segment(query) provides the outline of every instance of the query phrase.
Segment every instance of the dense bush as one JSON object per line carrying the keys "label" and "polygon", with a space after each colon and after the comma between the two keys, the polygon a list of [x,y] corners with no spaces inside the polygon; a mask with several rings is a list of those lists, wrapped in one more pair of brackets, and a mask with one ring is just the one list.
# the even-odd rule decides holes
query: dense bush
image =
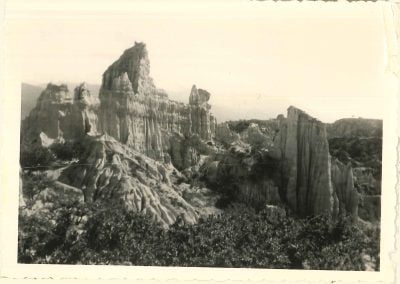
{"label": "dense bush", "polygon": [[76,141],[66,141],[63,143],[56,143],[51,146],[50,149],[55,155],[58,159],[65,161],[69,161],[73,159],[77,158],[81,155],[84,150],[84,145],[83,147],[82,141],[78,140]]}
{"label": "dense bush", "polygon": [[333,138],[329,139],[329,148],[330,154],[334,157],[338,158],[342,162],[347,164],[350,160],[353,164],[353,166],[359,166],[360,163],[365,166],[371,167],[373,169],[375,178],[380,179],[381,175],[382,147],[382,138],[377,137],[365,138],[361,138],[355,137],[347,138],[342,137],[338,138]]}
{"label": "dense bush", "polygon": [[49,147],[45,147],[38,145],[33,145],[28,148],[21,149],[20,158],[20,163],[23,168],[46,168],[52,165],[57,161],[70,161],[73,159],[79,158],[84,150],[84,146],[81,140],[75,141],[68,141],[61,143],[55,143]]}
{"label": "dense bush", "polygon": [[300,220],[289,217],[272,218],[266,211],[255,212],[244,207],[228,209],[224,214],[201,219],[195,225],[185,224],[180,217],[168,230],[164,230],[145,216],[127,211],[117,206],[104,207],[98,203],[90,206],[76,205],[67,206],[40,216],[20,214],[18,262],[29,263],[104,264],[139,265],[230,267],[289,268],[364,270],[364,255],[373,256],[374,264],[379,267],[379,236],[368,236],[359,228],[346,222],[332,223],[324,216]]}
{"label": "dense bush", "polygon": [[24,199],[26,202],[26,206],[29,207],[34,203],[37,196],[43,191],[47,188],[53,187],[54,181],[48,178],[45,172],[37,171],[23,171],[21,176],[22,180],[22,190]]}
{"label": "dense bush", "polygon": [[50,164],[56,160],[56,158],[54,154],[50,149],[37,145],[38,146],[33,146],[28,149],[21,150],[20,157],[20,163],[23,168],[45,168],[50,165]]}
{"label": "dense bush", "polygon": [[262,132],[266,132],[267,133],[272,131],[275,132],[278,130],[278,121],[275,119],[271,119],[265,120],[253,119],[245,120],[241,119],[243,120],[231,121],[227,121],[229,127],[231,131],[233,131],[237,133],[240,133],[247,129],[250,125],[251,124],[257,124]]}

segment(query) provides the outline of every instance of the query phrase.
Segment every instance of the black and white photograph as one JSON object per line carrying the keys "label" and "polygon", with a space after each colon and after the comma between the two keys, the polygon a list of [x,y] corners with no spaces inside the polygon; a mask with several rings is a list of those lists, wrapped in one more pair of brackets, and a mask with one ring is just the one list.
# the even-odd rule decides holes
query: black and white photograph
{"label": "black and white photograph", "polygon": [[392,241],[382,241],[383,237],[394,238],[395,190],[395,158],[396,114],[398,79],[390,70],[396,62],[388,60],[391,50],[390,19],[383,3],[283,3],[264,1],[173,2],[171,6],[155,1],[119,1],[121,6],[87,1],[81,6],[60,1],[60,6],[46,1],[46,8],[30,5],[25,1],[16,1],[8,11],[5,57],[17,65],[20,99],[16,103],[13,146],[18,150],[12,169],[16,187],[5,189],[16,194],[14,234],[16,265],[48,265],[84,267],[133,267],[237,268],[317,271],[385,271]]}

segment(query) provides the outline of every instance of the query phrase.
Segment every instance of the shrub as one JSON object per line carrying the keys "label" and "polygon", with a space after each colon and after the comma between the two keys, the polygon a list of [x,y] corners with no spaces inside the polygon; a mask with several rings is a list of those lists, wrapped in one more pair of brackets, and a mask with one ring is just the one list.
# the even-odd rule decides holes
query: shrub
{"label": "shrub", "polygon": [[32,146],[31,148],[27,149],[21,150],[20,157],[20,163],[23,168],[44,168],[48,167],[51,163],[55,161],[56,158],[52,151],[51,151],[47,148],[38,145],[36,146]]}
{"label": "shrub", "polygon": [[146,216],[128,211],[118,206],[105,206],[97,203],[87,206],[62,208],[46,218],[20,215],[19,261],[27,263],[114,264],[172,266],[241,267],[268,268],[327,269],[364,270],[363,255],[371,255],[377,270],[379,266],[379,238],[375,235],[367,236],[366,232],[346,221],[333,223],[323,216],[301,220],[288,217],[271,218],[268,211],[263,210],[258,213],[245,207],[230,207],[223,214],[200,219],[196,225],[186,224],[181,217],[167,230],[163,229]]}
{"label": "shrub", "polygon": [[22,191],[27,203],[26,206],[29,208],[35,201],[37,195],[44,190],[49,187],[53,186],[54,182],[48,178],[45,172],[35,171],[24,171],[22,174]]}

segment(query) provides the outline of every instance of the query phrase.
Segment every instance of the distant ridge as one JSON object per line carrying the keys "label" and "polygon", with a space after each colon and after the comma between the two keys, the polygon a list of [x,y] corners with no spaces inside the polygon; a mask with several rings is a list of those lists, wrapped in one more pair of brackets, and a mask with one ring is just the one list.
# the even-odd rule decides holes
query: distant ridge
{"label": "distant ridge", "polygon": [[37,86],[25,83],[21,83],[21,120],[22,120],[29,115],[30,111],[35,107],[36,103],[37,100],[44,88]]}

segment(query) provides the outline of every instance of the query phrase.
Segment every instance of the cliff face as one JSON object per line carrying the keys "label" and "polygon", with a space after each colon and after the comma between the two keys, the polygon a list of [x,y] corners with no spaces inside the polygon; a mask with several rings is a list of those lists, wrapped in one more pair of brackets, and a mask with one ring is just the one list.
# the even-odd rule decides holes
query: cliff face
{"label": "cliff face", "polygon": [[331,182],[329,148],[327,140],[325,127],[323,123],[311,117],[302,111],[293,107],[289,107],[286,121],[281,118],[280,124],[281,130],[277,137],[275,152],[282,161],[283,179],[281,187],[282,195],[285,197],[288,204],[296,213],[302,216],[323,214],[326,213],[330,214],[333,210],[334,200]]}
{"label": "cliff face", "polygon": [[304,112],[293,107],[289,107],[287,118],[279,117],[280,130],[275,140],[275,146],[270,155],[281,160],[281,194],[292,209],[301,216],[306,216],[322,214],[328,214],[334,217],[346,214],[357,218],[358,199],[358,195],[354,186],[353,173],[350,165],[344,165],[335,159],[331,161],[325,124],[310,116]]}
{"label": "cliff face", "polygon": [[209,112],[210,106],[207,102],[210,97],[209,93],[193,86],[190,96],[190,105],[169,100],[166,93],[156,88],[149,74],[150,68],[147,52],[144,43],[137,43],[135,46],[125,51],[121,57],[107,69],[103,76],[103,81],[100,93],[100,123],[102,132],[110,135],[119,141],[152,158],[162,161],[171,150],[170,139],[173,133],[181,134],[185,138],[196,135],[205,140],[209,140],[214,136],[216,120]]}
{"label": "cliff face", "polygon": [[79,86],[75,89],[74,94],[70,93],[66,85],[57,86],[50,83],[41,94],[38,100],[35,108],[31,111],[30,115],[26,118],[22,127],[23,140],[29,144],[33,142],[40,142],[43,146],[47,146],[55,140],[60,141],[79,138],[86,133],[93,133],[97,132],[97,118],[98,104],[95,98],[91,96],[89,91],[84,83]]}

